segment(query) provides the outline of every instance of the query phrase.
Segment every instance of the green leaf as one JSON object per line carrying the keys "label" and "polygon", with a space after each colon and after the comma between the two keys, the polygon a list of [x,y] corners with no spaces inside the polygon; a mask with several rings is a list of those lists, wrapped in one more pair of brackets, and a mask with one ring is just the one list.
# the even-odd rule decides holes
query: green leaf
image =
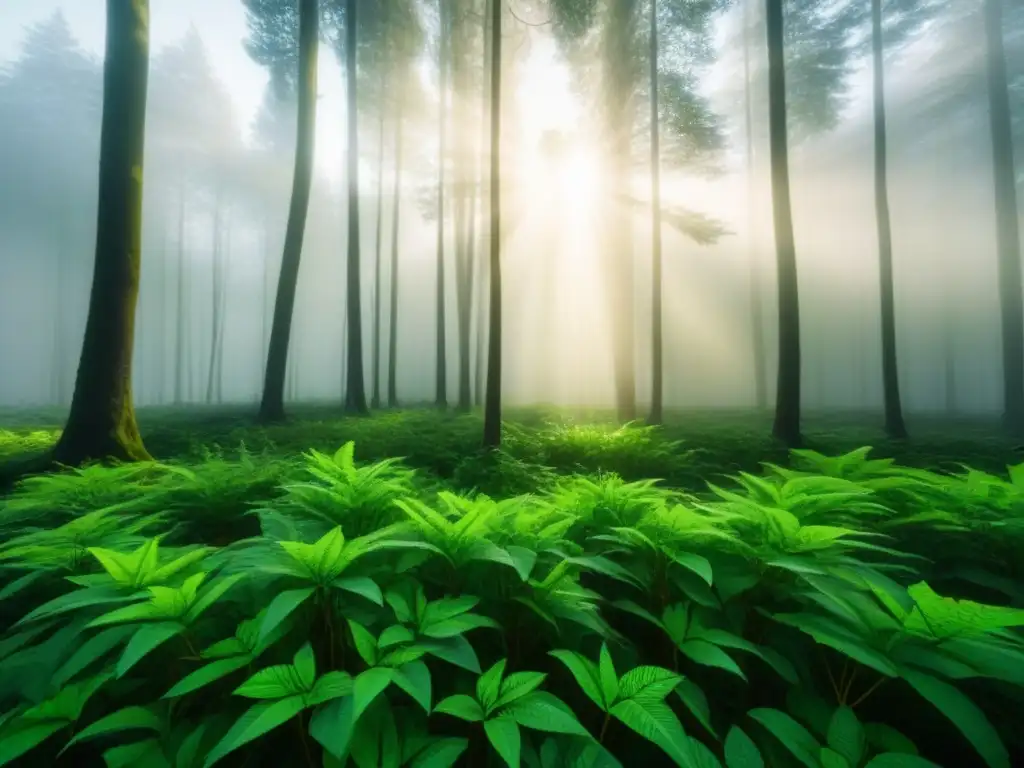
{"label": "green leaf", "polygon": [[764,761],[757,747],[747,734],[737,726],[733,726],[727,734],[724,746],[726,764],[727,768],[764,768]]}
{"label": "green leaf", "polygon": [[218,600],[234,585],[244,578],[245,574],[235,574],[209,584],[200,596],[192,603],[184,617],[184,623],[191,626],[199,617],[203,613]]}
{"label": "green leaf", "polygon": [[408,764],[409,768],[452,768],[469,746],[469,739],[449,737],[434,740],[416,754]]}
{"label": "green leaf", "polygon": [[141,765],[147,768],[172,768],[165,755],[160,741],[156,739],[147,739],[143,741],[111,748],[103,751],[103,758],[107,768],[134,768]]}
{"label": "green leaf", "polygon": [[749,710],[748,715],[762,725],[773,735],[801,762],[808,768],[819,768],[818,758],[821,746],[810,732],[787,714],[778,710],[765,708]]}
{"label": "green leaf", "polygon": [[5,730],[0,741],[0,766],[8,764],[40,744],[51,736],[69,725],[66,721],[44,721],[42,722],[25,722],[19,723]]}
{"label": "green leaf", "polygon": [[662,700],[669,695],[683,677],[664,668],[652,666],[641,666],[633,669],[624,674],[619,683],[619,695],[621,699],[650,700]]}
{"label": "green leaf", "polygon": [[852,766],[859,766],[866,754],[867,746],[866,734],[860,722],[850,706],[839,706],[832,715],[828,728],[827,737],[828,746],[843,757]]}
{"label": "green leaf", "polygon": [[819,760],[822,768],[855,768],[839,752],[827,747],[821,747],[819,754]]}
{"label": "green leaf", "polygon": [[232,692],[236,695],[256,699],[280,699],[290,696],[297,696],[309,691],[293,665],[284,664],[267,667],[259,670],[251,676],[241,685]]}
{"label": "green leaf", "polygon": [[204,763],[204,768],[209,768],[224,757],[242,746],[290,720],[302,711],[304,704],[301,696],[292,696],[287,698],[271,701],[261,702],[253,706],[240,717],[208,754]]}
{"label": "green leaf", "polygon": [[116,674],[118,678],[123,677],[135,664],[160,645],[185,630],[185,626],[177,622],[162,622],[154,624],[145,625],[138,629],[129,641],[116,666]]}
{"label": "green leaf", "polygon": [[353,693],[354,687],[353,679],[348,673],[335,670],[326,673],[316,680],[311,691],[306,696],[305,702],[307,707],[312,707],[339,698],[349,696]]}
{"label": "green leaf", "polygon": [[378,660],[377,649],[377,644],[372,634],[364,627],[360,624],[348,619],[348,624],[353,637],[353,641],[357,651],[362,659],[367,665],[372,666],[376,665]]}
{"label": "green leaf", "polygon": [[537,558],[537,553],[527,548],[515,545],[510,545],[505,548],[512,560],[516,571],[524,583],[528,580]]}
{"label": "green leaf", "polygon": [[303,690],[310,691],[316,678],[316,668],[315,655],[311,644],[307,641],[294,656],[293,663]]}
{"label": "green leaf", "polygon": [[264,640],[294,611],[315,593],[315,588],[303,588],[281,592],[275,596],[266,609],[259,633],[259,640]]}
{"label": "green leaf", "polygon": [[866,764],[865,768],[940,768],[937,764],[915,755],[897,752],[888,752],[879,754],[874,757]]}
{"label": "green leaf", "polygon": [[383,650],[392,646],[404,643],[412,643],[415,639],[414,634],[407,628],[401,625],[393,625],[384,629],[377,641],[378,647]]}
{"label": "green leaf", "polygon": [[931,676],[911,670],[904,670],[902,676],[920,695],[931,703],[955,725],[968,740],[990,768],[1009,768],[1010,764],[1008,753],[997,732],[980,709],[968,698],[952,685]]}
{"label": "green leaf", "polygon": [[461,668],[476,674],[481,674],[479,661],[475,651],[466,638],[461,636],[442,639],[426,639],[418,643],[430,654]]}
{"label": "green leaf", "polygon": [[533,691],[515,700],[503,710],[502,714],[511,717],[521,726],[544,732],[590,737],[590,733],[582,725],[567,705],[553,695],[543,691]]}
{"label": "green leaf", "polygon": [[440,701],[434,709],[435,713],[447,714],[471,722],[479,722],[484,719],[485,713],[479,702],[467,695],[457,694]]}
{"label": "green leaf", "polygon": [[618,676],[614,667],[613,661],[606,643],[602,643],[599,658],[598,669],[602,695],[604,701],[609,705],[618,699],[619,693],[619,685]]}
{"label": "green leaf", "polygon": [[490,712],[498,698],[502,678],[507,661],[505,658],[496,663],[479,677],[476,684],[476,698],[486,712]]}
{"label": "green leaf", "polygon": [[431,710],[432,695],[431,678],[428,667],[421,661],[414,661],[400,667],[394,671],[394,683],[416,701],[429,714]]}
{"label": "green leaf", "polygon": [[544,673],[532,672],[528,671],[510,674],[501,684],[499,694],[492,707],[496,710],[517,700],[537,689],[548,676]]}
{"label": "green leaf", "polygon": [[374,603],[379,606],[383,606],[384,602],[383,595],[378,585],[371,579],[367,577],[347,577],[335,579],[332,583],[333,587],[356,594]]}
{"label": "green leaf", "polygon": [[918,752],[916,745],[911,740],[895,729],[885,724],[879,723],[865,723],[864,727],[868,743],[878,751],[885,752],[898,752],[917,756]]}
{"label": "green leaf", "polygon": [[174,698],[193,692],[247,666],[252,658],[246,655],[217,659],[197,669],[182,679],[164,694],[162,698]]}
{"label": "green leaf", "polygon": [[353,696],[346,695],[332,700],[315,710],[310,720],[309,733],[323,747],[327,754],[339,761],[343,760],[348,751],[354,728],[355,720],[353,713]]}
{"label": "green leaf", "polygon": [[548,653],[559,660],[568,668],[585,694],[603,711],[608,711],[610,703],[606,704],[603,696],[598,669],[595,664],[576,652],[565,650],[555,650]]}
{"label": "green leaf", "polygon": [[677,765],[688,766],[692,763],[689,740],[671,709],[659,699],[624,699],[617,703],[609,710],[611,715],[641,736],[657,745],[670,756]]}
{"label": "green leaf", "polygon": [[818,643],[826,645],[888,677],[897,677],[898,673],[891,661],[877,651],[867,646],[857,637],[835,622],[825,618],[811,614],[776,614],[772,617],[777,621],[792,626],[814,638]]}
{"label": "green leaf", "polygon": [[715,644],[702,640],[687,640],[679,645],[679,650],[690,659],[698,664],[722,669],[738,676],[742,679],[746,680],[744,673],[732,658]]}
{"label": "green leaf", "polygon": [[705,695],[698,685],[685,676],[676,687],[675,692],[698,721],[709,733],[717,739],[717,735],[711,723],[711,717],[709,704]]}
{"label": "green leaf", "polygon": [[518,725],[512,718],[502,716],[484,722],[484,729],[489,741],[499,755],[510,768],[520,768],[521,737]]}
{"label": "green leaf", "polygon": [[72,738],[61,751],[61,754],[76,743],[93,737],[127,730],[138,729],[151,730],[160,734],[163,728],[163,720],[149,708],[137,706],[129,706],[115,712],[89,725]]}
{"label": "green leaf", "polygon": [[381,667],[375,667],[364,671],[355,677],[353,681],[353,712],[356,722],[365,710],[387,687],[393,679],[393,670]]}
{"label": "green leaf", "polygon": [[70,658],[53,674],[52,683],[54,687],[61,688],[69,681],[92,664],[123,643],[138,629],[134,626],[117,626],[104,629],[94,634],[77,648]]}
{"label": "green leaf", "polygon": [[713,586],[713,578],[712,567],[710,563],[705,557],[691,553],[684,552],[680,553],[675,553],[672,557],[673,561],[697,575],[709,586]]}
{"label": "green leaf", "polygon": [[477,628],[484,628],[501,629],[500,625],[490,618],[474,614],[467,613],[433,623],[427,624],[421,628],[421,632],[425,637],[440,639],[455,637]]}

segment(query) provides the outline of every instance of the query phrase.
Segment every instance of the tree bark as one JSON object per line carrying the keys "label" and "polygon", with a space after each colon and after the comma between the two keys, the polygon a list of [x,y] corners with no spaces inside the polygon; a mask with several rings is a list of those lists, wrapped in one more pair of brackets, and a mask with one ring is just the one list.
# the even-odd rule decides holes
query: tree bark
{"label": "tree bark", "polygon": [[68,422],[53,452],[54,461],[67,465],[79,465],[92,460],[114,459],[131,461],[149,459],[137,426],[132,397],[132,365],[136,308],[140,283],[144,148],[149,49],[149,0],[126,3],[119,0],[108,0],[106,45],[104,69],[104,98],[100,145],[99,198],[95,263],[87,324]]}
{"label": "tree bark", "polygon": [[360,258],[359,185],[357,69],[357,10],[358,0],[347,0],[345,20],[346,43],[347,107],[348,246],[347,259],[348,359],[347,384],[345,398],[345,411],[349,413],[366,414],[368,410],[366,401],[363,359]]}
{"label": "tree bark", "polygon": [[222,207],[221,196],[219,189],[215,196],[212,231],[212,256],[211,325],[210,344],[206,394],[205,400],[208,405],[214,401],[217,363],[217,347],[220,334],[220,326],[222,322],[221,309],[222,256],[221,249]]}
{"label": "tree bark", "polygon": [[502,292],[500,263],[501,241],[501,90],[502,60],[501,17],[503,4],[497,0],[490,0],[491,20],[491,93],[490,116],[491,130],[490,153],[490,194],[489,329],[488,358],[483,437],[484,448],[497,449],[501,441],[502,349]]}
{"label": "tree bark", "polygon": [[437,241],[436,248],[436,358],[435,402],[438,407],[443,408],[447,406],[447,364],[446,341],[445,284],[445,245],[444,241],[446,134],[448,76],[447,63],[447,43],[446,38],[448,31],[446,8],[447,0],[439,0],[440,14],[441,39],[439,47],[439,101],[438,202]]}
{"label": "tree bark", "polygon": [[176,306],[175,367],[174,404],[178,405],[183,402],[186,394],[186,384],[185,380],[186,328],[185,299],[186,293],[185,242],[185,183],[183,175],[179,182],[179,193],[177,247],[177,283]]}
{"label": "tree bark", "polygon": [[1022,277],[1014,155],[1002,18],[1002,0],[984,0],[986,43],[987,82],[994,181],[1003,374],[1004,427],[1014,437],[1024,437],[1024,300],[1021,289]]}
{"label": "tree bark", "polygon": [[660,171],[659,97],[657,0],[651,0],[650,15],[650,86],[651,126],[650,130],[652,217],[652,395],[649,423],[660,424],[663,420],[663,340],[662,237]]}
{"label": "tree bark", "polygon": [[[373,356],[373,380],[371,402],[371,407],[379,409],[381,402],[380,373],[381,369],[382,283],[382,245],[383,223],[383,189],[385,118],[383,104],[379,111],[378,161],[376,215],[374,298]],[[380,89],[382,97],[385,83],[383,74],[380,79]]]}
{"label": "tree bark", "polygon": [[263,395],[259,415],[260,420],[266,422],[282,421],[285,417],[284,404],[285,378],[304,234],[310,199],[315,135],[317,86],[317,59],[319,12],[317,0],[299,0],[300,27],[299,42],[299,71],[297,133],[292,193],[269,345]]}
{"label": "tree bark", "polygon": [[887,186],[887,156],[886,111],[884,87],[884,43],[882,35],[882,15],[881,0],[871,0],[872,24],[873,84],[875,191],[875,204],[878,236],[881,324],[881,342],[885,431],[890,438],[899,439],[908,437],[903,417],[898,376],[892,244],[890,213]]}
{"label": "tree bark", "polygon": [[387,390],[388,394],[388,406],[392,408],[398,407],[397,384],[398,299],[399,275],[398,265],[401,200],[401,180],[403,145],[403,123],[404,91],[400,97],[395,123],[394,168],[394,203],[392,221],[391,250],[389,325],[389,357]]}
{"label": "tree bark", "polygon": [[775,417],[772,435],[792,448],[800,445],[801,372],[800,325],[798,275],[793,228],[789,178],[785,65],[784,61],[783,0],[766,0],[766,31],[768,54],[770,157],[774,224],[778,275],[778,329],[779,359]]}
{"label": "tree bark", "polygon": [[749,289],[751,346],[753,358],[755,394],[755,405],[760,412],[768,408],[766,365],[766,349],[764,331],[762,283],[757,243],[754,209],[757,199],[755,180],[755,159],[753,129],[754,122],[752,88],[750,64],[752,26],[751,13],[751,0],[744,0],[744,101],[747,181],[749,245]]}

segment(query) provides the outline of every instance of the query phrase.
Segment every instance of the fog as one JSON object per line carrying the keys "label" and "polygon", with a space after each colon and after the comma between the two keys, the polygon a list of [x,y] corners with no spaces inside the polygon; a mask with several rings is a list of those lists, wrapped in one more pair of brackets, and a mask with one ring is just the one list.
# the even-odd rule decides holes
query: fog
{"label": "fog", "polygon": [[[239,0],[152,0],[141,294],[137,312],[134,394],[136,405],[257,401],[260,395],[290,195],[295,138],[295,104],[245,52],[246,14]],[[906,412],[998,413],[1002,407],[1002,370],[992,169],[981,3],[947,2],[886,60],[890,184],[900,385]],[[95,249],[104,13],[103,0],[4,0],[0,16],[0,406],[69,405],[87,313]],[[602,247],[606,160],[595,114],[599,81],[555,39],[546,2],[519,2],[507,32],[505,121],[504,396],[506,404],[613,404],[612,335],[596,252]],[[716,17],[711,56],[693,72],[726,137],[714,173],[696,163],[667,161],[662,172],[663,208],[703,212],[727,230],[714,244],[698,244],[666,219],[664,234],[665,407],[735,407],[755,403],[751,275],[762,298],[769,398],[775,387],[776,314],[764,42],[760,35],[750,47],[753,164],[747,164],[741,6]],[[810,129],[791,116],[791,176],[801,296],[803,402],[808,409],[882,408],[878,256],[874,201],[870,61],[855,52],[832,116]],[[403,404],[434,399],[438,85],[436,13],[424,2],[424,42],[406,99],[401,185],[394,187],[394,120],[381,123],[372,86],[361,90],[360,155],[363,333],[368,392],[373,393],[377,253],[382,253],[381,388],[386,380],[392,213],[400,196],[397,385]],[[288,364],[286,400],[342,401],[346,310],[345,77],[333,47],[321,45],[315,173]],[[629,104],[636,116],[629,212],[634,275],[634,346],[638,401],[648,400],[651,386],[651,228],[646,93],[642,86]],[[446,259],[448,387],[453,402],[458,385],[456,225],[472,221],[474,265],[471,343],[475,398],[480,384],[482,284],[487,232],[485,193],[462,217],[447,203]],[[469,68],[449,116],[450,155],[482,156],[482,68]],[[1024,133],[1024,14],[1007,9],[1004,25],[1016,138]]]}

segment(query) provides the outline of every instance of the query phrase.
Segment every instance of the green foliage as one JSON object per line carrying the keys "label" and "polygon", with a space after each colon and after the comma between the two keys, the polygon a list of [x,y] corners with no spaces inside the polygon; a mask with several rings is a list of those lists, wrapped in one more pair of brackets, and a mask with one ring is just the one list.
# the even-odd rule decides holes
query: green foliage
{"label": "green foliage", "polygon": [[[132,505],[77,508],[51,529],[26,520],[1,547],[0,765],[27,755],[44,763],[202,766],[276,752],[313,764],[453,766],[476,740],[506,764],[547,768],[652,763],[665,758],[684,766],[925,766],[952,753],[995,768],[1011,765],[1020,747],[992,704],[1024,687],[1024,610],[1008,599],[984,599],[966,589],[978,580],[940,578],[925,558],[907,556],[922,535],[951,561],[1015,584],[1015,561],[974,556],[1014,534],[1022,472],[1012,467],[1007,478],[967,469],[951,474],[908,469],[860,450],[838,457],[799,451],[790,466],[773,462],[760,474],[741,470],[701,491],[635,478],[610,466],[595,474],[580,473],[581,463],[641,464],[645,442],[663,444],[657,431],[543,429],[535,444],[571,462],[569,474],[533,495],[501,498],[434,487],[393,461],[355,462],[352,444],[335,453],[307,449],[303,463],[259,472],[280,481],[248,487],[234,498],[258,510],[259,534],[242,533],[247,516],[229,515],[237,535],[220,547],[199,538],[189,499],[207,500],[184,472],[159,470]],[[914,717],[887,721],[889,694]],[[114,466],[64,483],[98,484]],[[524,429],[512,455],[534,438]],[[53,486],[39,485],[33,493],[44,499]],[[33,491],[22,488],[14,496],[31,502]]]}

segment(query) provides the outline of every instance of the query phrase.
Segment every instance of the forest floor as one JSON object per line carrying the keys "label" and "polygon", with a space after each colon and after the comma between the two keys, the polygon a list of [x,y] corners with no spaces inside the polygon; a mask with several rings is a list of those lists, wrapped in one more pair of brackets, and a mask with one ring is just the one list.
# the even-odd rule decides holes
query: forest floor
{"label": "forest floor", "polygon": [[[239,447],[270,462],[297,458],[309,448],[331,453],[348,440],[355,440],[358,459],[368,461],[400,456],[408,466],[431,474],[454,489],[502,494],[530,492],[551,473],[612,471],[627,479],[657,478],[670,487],[698,491],[721,474],[739,471],[758,472],[762,462],[788,464],[788,451],[771,437],[772,415],[744,409],[669,410],[663,427],[655,429],[617,429],[611,411],[545,408],[511,409],[505,415],[506,431],[503,452],[518,468],[495,476],[491,462],[481,457],[482,418],[476,413],[439,412],[431,407],[377,413],[369,417],[343,417],[336,405],[290,405],[288,422],[280,425],[256,425],[254,405],[143,407],[136,413],[147,449],[157,460],[190,463],[216,453],[237,454]],[[878,413],[849,412],[805,414],[804,433],[806,447],[831,456],[872,445],[872,458],[892,457],[902,466],[951,471],[965,464],[984,471],[1003,472],[1007,464],[1024,460],[1024,447],[1002,436],[996,418],[924,416],[910,417],[911,440],[895,441],[885,438]],[[55,443],[66,414],[60,410],[0,408],[0,491],[5,471],[43,452]]]}
{"label": "forest floor", "polygon": [[[139,408],[140,429],[156,464],[91,467],[26,477],[0,493],[0,767],[30,752],[35,765],[209,766],[230,753],[225,765],[278,768],[302,749],[308,767],[352,752],[359,768],[377,766],[376,745],[399,739],[417,767],[496,766],[495,751],[511,766],[628,765],[742,766],[875,768],[937,764],[902,756],[909,751],[948,766],[1024,766],[1024,634],[1024,468],[1019,444],[1001,437],[996,420],[911,417],[909,441],[886,441],[877,414],[806,414],[804,451],[789,453],[770,437],[771,415],[737,410],[675,411],[664,426],[616,425],[609,412],[535,408],[508,410],[501,452],[481,450],[482,417],[424,407],[342,418],[334,405],[293,405],[284,425],[257,426],[254,406]],[[0,477],[46,453],[58,436],[65,415],[55,410],[0,410]],[[133,742],[147,728],[159,736]]]}

